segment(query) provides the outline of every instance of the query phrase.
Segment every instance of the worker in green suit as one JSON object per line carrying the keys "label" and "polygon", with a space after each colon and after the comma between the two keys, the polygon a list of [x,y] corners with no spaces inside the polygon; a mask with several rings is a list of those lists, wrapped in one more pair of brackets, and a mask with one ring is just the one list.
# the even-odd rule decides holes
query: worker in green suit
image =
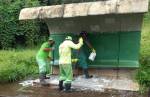
{"label": "worker in green suit", "polygon": [[66,92],[70,92],[71,90],[71,84],[73,77],[72,67],[71,54],[71,50],[74,49],[79,49],[83,44],[83,39],[81,38],[79,38],[79,42],[78,44],[74,44],[72,41],[72,37],[70,36],[68,36],[66,37],[64,42],[60,44],[59,49],[59,66],[60,70],[59,85],[59,89],[62,90],[63,90],[64,86],[63,88],[63,81],[65,85],[65,90]]}
{"label": "worker in green suit", "polygon": [[[74,53],[77,58],[78,59],[79,59],[77,63],[83,70],[83,71],[85,78],[88,78],[86,79],[91,78],[94,76],[90,75],[89,74],[88,69],[87,56],[85,53],[85,51],[83,47],[83,46],[78,50],[74,51]],[[97,52],[95,50],[89,41],[87,37],[87,32],[85,31],[81,31],[80,36],[81,37],[83,38],[84,44],[88,45],[86,46],[89,47],[90,51],[93,52]]]}
{"label": "worker in green suit", "polygon": [[45,82],[46,76],[46,74],[51,74],[52,70],[51,72],[52,68],[52,65],[51,67],[50,62],[52,60],[52,56],[51,53],[54,48],[53,47],[54,43],[55,43],[53,39],[50,37],[49,37],[48,41],[43,43],[41,46],[41,47],[36,56],[36,60],[38,64],[39,68],[39,77],[41,85],[49,85]]}

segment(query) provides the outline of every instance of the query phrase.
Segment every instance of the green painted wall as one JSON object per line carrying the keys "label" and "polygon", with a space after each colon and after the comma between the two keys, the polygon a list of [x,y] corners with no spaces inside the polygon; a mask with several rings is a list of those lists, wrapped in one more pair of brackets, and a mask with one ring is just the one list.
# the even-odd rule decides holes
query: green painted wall
{"label": "green painted wall", "polygon": [[[140,38],[141,32],[140,31],[137,31],[133,32],[125,32],[107,33],[90,33],[89,32],[88,37],[93,46],[96,50],[97,55],[95,60],[96,61],[92,62],[87,58],[88,64],[89,62],[89,67],[93,68],[94,67],[98,68],[99,67],[109,67],[107,68],[116,67],[139,67],[138,57],[139,55],[140,42]],[[56,43],[55,48],[55,60],[58,60],[59,58],[58,52],[58,48],[60,44],[64,39],[67,35],[71,35],[75,40],[77,38],[76,35],[70,34],[51,34],[51,36],[55,39]],[[88,57],[90,53],[90,49],[85,45],[84,46],[85,50],[87,57]]]}

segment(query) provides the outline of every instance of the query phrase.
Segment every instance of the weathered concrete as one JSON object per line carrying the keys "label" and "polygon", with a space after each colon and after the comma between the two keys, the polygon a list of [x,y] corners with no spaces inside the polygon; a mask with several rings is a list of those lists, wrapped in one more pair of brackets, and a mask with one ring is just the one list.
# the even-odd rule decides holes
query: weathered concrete
{"label": "weathered concrete", "polygon": [[143,16],[143,14],[126,14],[122,15],[111,15],[93,16],[79,17],[73,18],[69,18],[61,19],[63,18],[57,19],[49,19],[44,21],[47,23],[50,32],[53,33],[78,33],[83,30],[93,33],[93,32],[97,32],[101,33],[106,32],[113,32],[126,31],[124,32],[133,31],[141,31]]}
{"label": "weathered concrete", "polygon": [[[102,68],[104,69],[96,68],[98,69],[94,68],[89,68],[88,70],[90,74],[95,75],[102,77],[106,77],[120,79],[126,79],[135,80],[135,76],[137,76],[135,74],[137,73],[137,69],[106,69]],[[80,68],[76,69],[73,69],[73,72],[75,76],[78,76],[83,74],[82,69],[78,69]],[[57,67],[53,67],[53,74],[55,75],[59,74],[59,68]]]}
{"label": "weathered concrete", "polygon": [[[113,14],[119,14],[136,13],[143,13],[148,11],[148,0],[108,0],[104,1],[98,1],[94,2],[78,3],[69,4],[59,5],[47,6],[39,7],[29,8],[25,8],[21,10],[19,18],[20,20],[31,19],[35,19],[56,18],[67,18],[72,17],[87,16],[96,15]],[[139,6],[141,7],[138,7]]]}
{"label": "weathered concrete", "polygon": [[[75,78],[74,85],[75,86],[85,86],[83,87],[85,88],[92,89],[94,88],[90,88],[95,86],[96,83],[97,85],[97,90],[105,89],[109,89],[124,90],[137,91],[139,90],[139,86],[137,82],[136,80],[135,82],[135,78],[137,71],[136,69],[91,69],[90,67],[89,72],[89,73],[96,76],[96,78],[87,80],[82,79],[80,82],[80,78]],[[73,69],[75,77],[77,77],[83,74],[81,69]],[[59,71],[57,67],[54,67],[53,70],[53,74],[56,75],[60,72]],[[85,85],[84,85],[85,81],[90,81],[91,83],[89,87]],[[49,80],[49,83],[53,84],[57,84],[56,83],[52,83],[54,82]],[[93,81],[98,80],[98,82],[101,82],[99,83]],[[102,86],[103,87],[98,87],[98,86]]]}

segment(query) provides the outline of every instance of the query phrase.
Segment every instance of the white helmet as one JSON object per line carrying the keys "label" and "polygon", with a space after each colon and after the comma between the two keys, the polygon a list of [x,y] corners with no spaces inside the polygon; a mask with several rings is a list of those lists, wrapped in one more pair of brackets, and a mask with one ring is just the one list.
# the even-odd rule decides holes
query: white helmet
{"label": "white helmet", "polygon": [[64,39],[69,40],[73,41],[72,40],[72,37],[70,36],[68,36]]}

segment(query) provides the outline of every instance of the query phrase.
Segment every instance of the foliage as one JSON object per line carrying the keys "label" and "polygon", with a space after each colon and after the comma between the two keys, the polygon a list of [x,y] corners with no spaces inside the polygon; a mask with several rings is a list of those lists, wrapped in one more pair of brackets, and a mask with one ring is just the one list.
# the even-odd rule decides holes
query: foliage
{"label": "foliage", "polygon": [[141,66],[140,67],[137,75],[137,79],[139,83],[141,85],[141,89],[143,93],[148,88],[150,87],[150,39],[149,41],[150,37],[150,28],[149,30],[150,22],[150,12],[149,12],[145,15],[144,20],[142,32],[141,44],[140,59]]}
{"label": "foliage", "polygon": [[0,80],[1,84],[3,82],[11,82],[16,81],[20,79],[22,79],[29,76],[30,74],[30,76],[34,75],[38,73],[38,66],[36,64],[35,60],[35,56],[36,50],[23,50],[17,51],[15,50],[11,51],[7,51],[4,50],[0,51],[0,56],[4,56],[2,57],[0,57]]}
{"label": "foliage", "polygon": [[[16,47],[17,43],[24,44],[28,46],[32,46],[38,37],[39,30],[38,25],[39,24],[35,21],[21,21],[21,22],[18,20],[19,16],[20,10],[25,7],[36,6],[38,6],[39,5],[37,0],[1,0],[0,3],[0,38],[0,45],[2,49],[8,49],[14,47]],[[20,36],[22,39],[17,40]]]}

